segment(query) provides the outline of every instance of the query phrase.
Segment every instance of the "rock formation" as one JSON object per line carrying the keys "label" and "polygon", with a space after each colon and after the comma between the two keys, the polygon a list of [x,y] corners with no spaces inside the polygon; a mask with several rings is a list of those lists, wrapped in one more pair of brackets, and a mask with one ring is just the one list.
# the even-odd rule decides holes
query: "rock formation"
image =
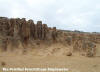
{"label": "rock formation", "polygon": [[[0,36],[1,38],[0,39],[2,39],[3,44],[7,44],[7,41],[13,39],[18,39],[23,43],[27,45],[27,44],[30,39],[37,40],[48,40],[48,36],[47,38],[48,34],[50,38],[51,36],[51,40],[56,40],[57,35],[56,34],[56,27],[52,28],[54,29],[48,29],[50,28],[46,25],[48,24],[42,24],[42,21],[37,21],[37,24],[34,24],[33,20],[28,20],[27,22],[25,18],[19,19],[21,18],[12,18],[0,17]],[[6,47],[3,48],[6,49]],[[6,46],[8,45],[3,45]]]}
{"label": "rock formation", "polygon": [[[79,52],[84,51],[86,54],[86,56],[91,56],[95,55],[96,48],[96,44],[94,43],[100,43],[100,34],[87,33],[75,32],[65,32],[61,30],[56,29],[56,27],[54,27],[52,28],[47,26],[47,24],[42,24],[42,21],[37,21],[36,25],[32,19],[31,21],[31,19],[27,21],[25,18],[19,19],[21,18],[12,18],[0,17],[0,49],[1,47],[4,52],[5,50],[6,52],[7,48],[8,45],[11,41],[12,45],[16,45],[16,44],[19,40],[22,44],[26,45],[31,42],[28,41],[32,40],[32,42],[39,41],[49,42],[49,45],[51,41],[52,43],[56,42],[59,42],[63,44],[63,43],[65,44],[73,47],[73,51],[81,51]],[[41,43],[37,42],[38,45],[41,45],[39,44]]]}

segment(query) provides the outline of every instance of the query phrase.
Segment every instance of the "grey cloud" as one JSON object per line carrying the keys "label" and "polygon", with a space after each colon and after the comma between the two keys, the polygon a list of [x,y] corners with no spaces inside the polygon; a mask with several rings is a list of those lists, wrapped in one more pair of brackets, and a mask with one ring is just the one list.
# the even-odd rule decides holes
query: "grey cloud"
{"label": "grey cloud", "polygon": [[76,30],[88,31],[92,32],[95,31],[100,32],[100,26],[99,22],[100,16],[100,0],[0,0],[0,16],[13,17],[20,17],[20,18],[24,17],[28,19],[32,19],[36,22],[37,20],[41,20],[44,22],[42,23],[47,23],[48,25],[52,27],[55,26],[59,29],[63,29]]}

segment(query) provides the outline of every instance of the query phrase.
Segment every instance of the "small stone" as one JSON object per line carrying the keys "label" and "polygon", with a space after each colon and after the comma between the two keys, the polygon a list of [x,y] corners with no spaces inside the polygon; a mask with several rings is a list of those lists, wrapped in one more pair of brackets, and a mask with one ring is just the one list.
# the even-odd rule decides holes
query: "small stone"
{"label": "small stone", "polygon": [[70,56],[72,56],[72,54],[73,53],[69,52],[65,55]]}
{"label": "small stone", "polygon": [[7,64],[5,62],[1,62],[1,65],[4,66]]}

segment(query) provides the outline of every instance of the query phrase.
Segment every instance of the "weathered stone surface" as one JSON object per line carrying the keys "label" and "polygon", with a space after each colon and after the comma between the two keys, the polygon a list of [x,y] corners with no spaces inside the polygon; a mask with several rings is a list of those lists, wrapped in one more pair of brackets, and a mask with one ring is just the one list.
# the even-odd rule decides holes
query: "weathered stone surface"
{"label": "weathered stone surface", "polygon": [[46,25],[48,24],[42,24],[42,21],[37,21],[37,24],[34,24],[33,20],[28,20],[27,22],[25,18],[19,19],[21,18],[12,18],[0,17],[0,33],[3,37],[7,37],[4,39],[9,38],[9,39],[13,38],[14,40],[14,37],[16,41],[18,38],[21,42],[22,40],[22,42],[27,44],[27,42],[28,42],[30,38],[36,40],[48,40],[48,39],[52,40],[56,40],[57,34],[57,32],[56,27],[52,28],[50,28]]}
{"label": "weathered stone surface", "polygon": [[42,21],[38,21],[37,24],[37,35],[38,39],[42,39]]}
{"label": "weathered stone surface", "polygon": [[[54,27],[52,28],[47,26],[47,24],[42,24],[42,21],[37,21],[36,25],[33,21],[34,20],[28,20],[28,22],[25,18],[19,19],[21,18],[12,18],[0,17],[0,39],[3,44],[2,46],[5,51],[7,48],[7,44],[8,40],[6,39],[13,40],[11,39],[18,41],[18,40],[25,44],[26,45],[30,42],[27,42],[31,40],[36,41],[34,40],[41,41],[47,41],[52,43],[53,41],[56,42],[62,42],[62,43],[66,41],[68,43],[64,43],[69,45],[72,46],[73,46],[73,50],[81,51],[85,51],[87,55],[87,56],[91,56],[95,54],[95,49],[96,49],[95,47],[96,45],[92,43],[100,43],[100,34],[92,34],[86,33],[76,32],[78,33],[73,32],[69,32],[67,33],[60,30],[56,29],[56,27]],[[89,43],[87,42],[88,40],[89,42]]]}
{"label": "weathered stone surface", "polygon": [[43,24],[42,27],[42,39],[45,40],[47,35],[48,29],[47,24]]}
{"label": "weathered stone surface", "polygon": [[69,46],[70,45],[72,44],[72,36],[67,36],[65,40]]}
{"label": "weathered stone surface", "polygon": [[35,32],[36,32],[36,28],[34,23],[33,20],[28,20],[28,24],[30,25],[30,36],[35,39],[36,39]]}
{"label": "weathered stone surface", "polygon": [[14,36],[14,30],[16,22],[15,19],[10,19],[9,28],[9,36]]}
{"label": "weathered stone surface", "polygon": [[57,35],[56,28],[57,27],[53,27],[52,36],[53,40],[56,40]]}

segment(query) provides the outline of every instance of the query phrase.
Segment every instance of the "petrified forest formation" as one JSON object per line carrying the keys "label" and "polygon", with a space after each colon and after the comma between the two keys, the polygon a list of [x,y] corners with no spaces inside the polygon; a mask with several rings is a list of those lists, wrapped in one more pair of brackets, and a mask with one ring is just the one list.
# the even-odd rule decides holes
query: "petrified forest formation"
{"label": "petrified forest formation", "polygon": [[28,20],[28,22],[25,18],[19,19],[21,18],[12,18],[0,17],[0,48],[4,49],[2,50],[7,50],[7,47],[10,42],[16,45],[18,41],[19,41],[24,44],[27,45],[31,39],[34,42],[39,40],[40,41],[54,42],[57,42],[55,43],[60,42],[62,44],[68,45],[73,47],[73,50],[82,51],[86,52],[87,54],[87,56],[93,56],[95,54],[96,48],[96,44],[99,43],[100,43],[100,34],[84,33],[78,32],[80,33],[73,32],[69,32],[56,29],[56,27],[54,27],[52,28],[47,26],[47,24],[42,24],[42,21],[37,21],[37,24],[35,24],[33,20]]}
{"label": "petrified forest formation", "polygon": [[5,17],[1,17],[0,20],[0,32],[1,34],[4,38],[6,40],[10,38],[14,38],[19,39],[17,38],[22,39],[20,40],[26,43],[27,43],[27,41],[31,38],[35,40],[37,39],[42,40],[47,40],[49,38],[53,39],[54,41],[56,37],[56,27],[52,28],[50,28],[46,25],[48,24],[42,24],[42,21],[37,21],[37,24],[34,24],[33,20],[30,20],[26,21],[25,18],[19,19],[21,18],[14,18],[16,19],[12,18],[10,19]]}

